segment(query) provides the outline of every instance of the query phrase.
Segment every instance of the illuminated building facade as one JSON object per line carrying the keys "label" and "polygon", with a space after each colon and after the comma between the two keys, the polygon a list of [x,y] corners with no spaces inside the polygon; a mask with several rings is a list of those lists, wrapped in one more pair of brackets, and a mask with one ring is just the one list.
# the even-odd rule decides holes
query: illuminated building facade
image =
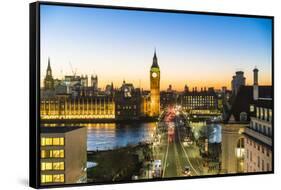
{"label": "illuminated building facade", "polygon": [[40,180],[42,185],[66,184],[86,182],[87,178],[86,168],[87,158],[87,148],[86,143],[87,139],[85,127],[41,127],[40,140],[41,143],[40,148]]}
{"label": "illuminated building facade", "polygon": [[139,88],[133,88],[135,87],[131,84],[124,81],[121,87],[121,88],[115,91],[115,111],[116,119],[118,120],[137,119],[140,117],[141,105],[141,93]]}
{"label": "illuminated building facade", "polygon": [[51,97],[42,97],[41,100],[40,109],[41,115],[41,119],[99,119],[106,118],[110,119],[115,118],[115,104],[113,96],[102,95],[94,96],[82,96],[74,97],[67,95],[58,95]]}
{"label": "illuminated building facade", "polygon": [[177,102],[177,100],[178,94],[172,89],[172,85],[169,85],[169,89],[168,87],[167,91],[161,91],[160,94],[160,102],[161,110],[166,108],[167,107],[175,105]]}
{"label": "illuminated building facade", "polygon": [[245,172],[257,172],[272,171],[272,99],[258,99],[255,103],[251,109],[254,109],[256,114],[250,118],[250,125],[246,128],[245,133],[245,147],[246,151],[245,168]]}
{"label": "illuminated building facade", "polygon": [[182,93],[179,96],[178,104],[181,105],[183,110],[189,113],[194,114],[217,114],[218,112],[218,98],[213,88],[209,88],[208,90],[201,88],[201,91],[197,91],[197,88],[193,88],[193,90],[189,92],[188,88],[184,88],[187,89]]}
{"label": "illuminated building facade", "polygon": [[149,91],[141,91],[142,94],[141,99],[141,115],[142,117],[146,117],[150,116],[151,109],[150,105],[151,107],[150,100],[150,95]]}
{"label": "illuminated building facade", "polygon": [[156,55],[156,51],[154,52],[153,63],[150,70],[150,85],[151,107],[150,105],[151,111],[151,116],[155,117],[159,116],[160,112],[160,69],[158,63],[157,57]]}

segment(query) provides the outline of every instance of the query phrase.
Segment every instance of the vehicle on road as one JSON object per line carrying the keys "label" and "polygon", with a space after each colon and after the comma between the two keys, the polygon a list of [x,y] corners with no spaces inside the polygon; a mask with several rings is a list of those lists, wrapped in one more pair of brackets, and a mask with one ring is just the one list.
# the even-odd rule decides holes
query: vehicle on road
{"label": "vehicle on road", "polygon": [[190,166],[189,168],[189,166],[185,166],[184,170],[183,171],[183,176],[191,176]]}
{"label": "vehicle on road", "polygon": [[162,167],[161,160],[154,160],[153,167],[153,178],[161,178],[162,176]]}
{"label": "vehicle on road", "polygon": [[193,144],[193,142],[189,137],[185,137],[183,143],[184,146],[188,146]]}

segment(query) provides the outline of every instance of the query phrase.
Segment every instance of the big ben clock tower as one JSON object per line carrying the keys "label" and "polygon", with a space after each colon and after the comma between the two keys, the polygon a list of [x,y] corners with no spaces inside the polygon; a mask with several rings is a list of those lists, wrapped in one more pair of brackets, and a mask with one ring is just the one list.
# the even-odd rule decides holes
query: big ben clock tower
{"label": "big ben clock tower", "polygon": [[154,51],[153,62],[150,71],[150,86],[151,104],[151,116],[159,116],[160,112],[160,67],[159,69],[156,53],[156,51]]}

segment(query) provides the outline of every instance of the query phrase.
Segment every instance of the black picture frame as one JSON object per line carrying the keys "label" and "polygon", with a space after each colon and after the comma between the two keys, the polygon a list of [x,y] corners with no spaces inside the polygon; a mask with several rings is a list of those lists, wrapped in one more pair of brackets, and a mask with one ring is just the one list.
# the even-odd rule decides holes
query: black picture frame
{"label": "black picture frame", "polygon": [[[29,185],[34,188],[70,187],[111,184],[134,183],[144,182],[177,180],[224,177],[252,175],[269,174],[273,174],[275,169],[274,164],[274,156],[275,152],[274,141],[274,99],[274,16],[239,14],[228,13],[210,12],[192,11],[182,10],[160,9],[152,8],[130,7],[121,6],[99,5],[86,4],[53,2],[43,1],[39,1],[29,4],[29,37],[30,41],[29,54],[30,65],[29,92]],[[273,125],[272,132],[272,171],[268,172],[237,173],[233,174],[209,175],[199,176],[166,178],[131,181],[123,181],[99,183],[82,183],[74,184],[52,185],[40,185],[40,102],[40,32],[40,5],[52,5],[61,6],[78,7],[97,8],[121,10],[129,10],[151,12],[160,12],[171,13],[190,14],[211,15],[236,17],[257,18],[264,18],[271,19],[272,23],[272,65],[272,127]]]}

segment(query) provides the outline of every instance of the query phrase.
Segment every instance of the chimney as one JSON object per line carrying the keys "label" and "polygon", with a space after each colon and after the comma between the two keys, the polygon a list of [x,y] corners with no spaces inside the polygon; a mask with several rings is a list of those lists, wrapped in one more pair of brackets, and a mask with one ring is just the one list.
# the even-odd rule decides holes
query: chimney
{"label": "chimney", "polygon": [[254,100],[258,100],[259,96],[259,92],[258,79],[258,72],[259,70],[255,67],[253,71],[253,80],[254,78],[253,83],[253,98]]}

